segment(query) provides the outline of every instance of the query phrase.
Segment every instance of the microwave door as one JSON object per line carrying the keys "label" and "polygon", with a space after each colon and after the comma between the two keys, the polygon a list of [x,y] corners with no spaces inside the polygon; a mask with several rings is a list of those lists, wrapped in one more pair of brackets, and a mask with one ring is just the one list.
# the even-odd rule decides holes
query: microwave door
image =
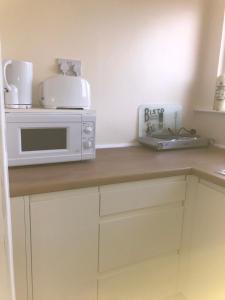
{"label": "microwave door", "polygon": [[76,160],[81,160],[81,122],[70,122],[68,123],[20,123],[19,125],[14,123],[9,123],[8,128],[9,132],[8,137],[16,142],[7,143],[12,146],[8,148],[9,155],[9,164],[14,165],[21,164],[33,164],[57,162]]}
{"label": "microwave door", "polygon": [[68,148],[67,142],[68,140],[68,132],[69,128],[61,127],[57,127],[55,128],[21,128],[20,130],[21,152],[43,151],[54,150],[67,150]]}

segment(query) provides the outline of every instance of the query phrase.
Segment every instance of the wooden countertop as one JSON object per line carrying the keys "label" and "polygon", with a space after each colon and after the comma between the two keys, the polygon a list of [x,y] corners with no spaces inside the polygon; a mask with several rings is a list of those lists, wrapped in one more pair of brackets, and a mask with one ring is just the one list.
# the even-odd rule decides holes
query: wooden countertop
{"label": "wooden countertop", "polygon": [[95,161],[88,161],[32,166],[9,168],[10,192],[11,197],[59,191],[100,185],[155,178],[171,176],[194,174],[212,182],[221,185],[225,187],[225,177],[215,172],[220,169],[225,169],[225,150],[212,147],[205,149],[193,149],[158,152],[153,151],[149,148],[143,146],[135,147],[97,150],[97,156]]}

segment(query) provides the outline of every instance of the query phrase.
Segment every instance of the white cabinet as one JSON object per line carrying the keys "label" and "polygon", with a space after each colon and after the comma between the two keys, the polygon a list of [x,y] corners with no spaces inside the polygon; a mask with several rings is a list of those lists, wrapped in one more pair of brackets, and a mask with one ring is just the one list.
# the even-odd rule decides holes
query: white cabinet
{"label": "white cabinet", "polygon": [[176,253],[170,254],[161,256],[157,256],[153,259],[144,261],[137,264],[133,264],[126,268],[115,270],[114,272],[101,274],[99,281],[99,300],[175,300],[174,296],[177,291],[178,257]]}
{"label": "white cabinet", "polygon": [[[91,188],[22,197],[12,200],[13,233],[16,291],[18,300],[140,300],[162,300],[175,299],[198,300],[225,300],[224,280],[225,272],[225,189],[193,176],[188,176],[188,180],[183,176],[168,178],[116,184]],[[178,292],[181,297],[176,298]]]}
{"label": "white cabinet", "polygon": [[171,177],[159,179],[145,180],[141,181],[109,185],[100,187],[101,196],[100,215],[103,216],[111,214],[119,213],[127,211],[158,206],[165,204],[170,204],[176,202],[180,202],[185,200],[186,182],[184,175],[177,177]]}
{"label": "white cabinet", "polygon": [[71,300],[93,300],[97,298],[98,229],[99,203],[99,194],[97,188],[90,188],[80,190],[43,194],[27,197],[20,197],[12,199],[13,236],[16,288],[17,300],[60,300],[64,299]]}
{"label": "white cabinet", "polygon": [[32,263],[33,300],[60,300],[64,299],[69,300],[94,300],[97,296],[97,282],[96,278],[97,274],[98,250],[98,226],[99,204],[99,197],[97,188],[91,188],[82,190],[61,192],[41,195],[31,196],[30,203]]}
{"label": "white cabinet", "polygon": [[186,176],[168,178],[140,181],[68,191],[28,196],[11,200],[13,204],[14,251],[16,274],[17,300],[124,300],[148,299],[161,300],[175,294],[177,286],[178,262],[181,239],[183,214],[183,206],[186,190]]}
{"label": "white cabinet", "polygon": [[15,284],[16,292],[16,296],[18,300],[26,300],[28,291],[27,278],[27,271],[26,240],[26,236],[25,213],[25,201],[24,197],[20,197],[11,199],[12,219],[12,230],[14,253]]}
{"label": "white cabinet", "polygon": [[100,241],[99,268],[100,272],[107,271],[122,267],[127,265],[131,265],[163,254],[171,253],[175,253],[180,249],[183,209],[180,205],[177,207],[165,207],[138,212],[127,216],[112,218],[114,219],[105,220],[100,223]]}
{"label": "white cabinet", "polygon": [[[225,287],[224,283],[225,273],[225,189],[223,188],[200,179],[200,182],[196,183],[195,194],[189,201],[191,202],[189,206],[189,215],[185,219],[185,223],[188,224],[187,229],[184,233],[184,239],[186,239],[186,243],[182,251],[186,257],[186,262],[183,271],[186,275],[184,278],[183,287],[185,287],[185,295],[188,300],[197,300],[201,299],[208,300],[220,300],[225,299]],[[186,237],[189,233],[189,238]]]}
{"label": "white cabinet", "polygon": [[101,202],[100,209],[99,252],[99,278],[98,289],[99,300],[137,300],[135,299],[147,300],[151,299],[158,300],[173,299],[177,291],[178,262],[179,258],[178,252],[180,248],[183,219],[183,203],[185,199],[186,189],[186,180],[184,176],[118,184],[111,185],[100,187]]}

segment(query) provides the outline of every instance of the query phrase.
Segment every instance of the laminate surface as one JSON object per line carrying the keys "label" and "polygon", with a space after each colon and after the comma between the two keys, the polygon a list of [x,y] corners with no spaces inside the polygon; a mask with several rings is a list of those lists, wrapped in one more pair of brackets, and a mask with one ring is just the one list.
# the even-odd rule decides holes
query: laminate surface
{"label": "laminate surface", "polygon": [[217,184],[221,185],[225,187],[225,177],[216,173],[219,169],[225,169],[225,150],[213,147],[208,148],[179,150],[161,152],[157,152],[143,146],[124,148],[101,149],[97,150],[96,160],[53,164],[16,167],[9,169],[10,192],[11,197],[13,197],[74,189],[102,185],[149,179],[172,176],[193,174]]}

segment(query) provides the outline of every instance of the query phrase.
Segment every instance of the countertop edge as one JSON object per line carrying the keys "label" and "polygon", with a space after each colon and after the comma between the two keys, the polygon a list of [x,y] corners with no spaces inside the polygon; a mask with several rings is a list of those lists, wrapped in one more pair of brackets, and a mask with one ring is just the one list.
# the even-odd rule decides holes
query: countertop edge
{"label": "countertop edge", "polygon": [[92,179],[87,182],[83,180],[82,181],[70,182],[64,183],[61,185],[58,184],[54,186],[54,185],[49,186],[48,184],[44,185],[40,188],[39,186],[35,187],[35,185],[27,189],[24,193],[24,187],[18,186],[20,185],[16,186],[11,190],[10,197],[13,198],[27,196],[31,195],[49,193],[53,192],[57,192],[76,189],[86,188],[105,185],[116,184],[135,181],[147,180],[167,177],[185,175],[189,175],[193,174],[191,166],[187,168],[173,169],[168,170],[166,169],[162,171],[153,171],[145,173],[126,175],[115,176],[107,177],[99,177],[96,179]]}

